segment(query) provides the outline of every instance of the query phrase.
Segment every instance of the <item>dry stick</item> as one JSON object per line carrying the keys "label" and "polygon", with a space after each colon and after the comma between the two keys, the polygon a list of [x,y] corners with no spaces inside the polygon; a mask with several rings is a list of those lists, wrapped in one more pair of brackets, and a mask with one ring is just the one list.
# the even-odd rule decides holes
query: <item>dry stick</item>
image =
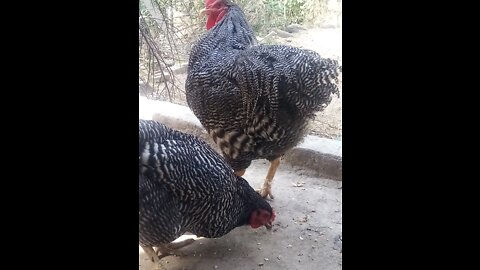
{"label": "dry stick", "polygon": [[[140,31],[142,35],[143,38],[147,44],[150,50],[149,50],[152,56],[153,55],[159,65],[162,77],[164,81],[165,86],[164,89],[166,89],[170,101],[172,101],[170,89],[168,86],[168,83],[161,64],[166,62],[159,52],[161,52],[156,45],[148,30],[144,17],[142,15],[141,20],[142,22],[144,27],[140,27]],[[168,71],[170,76],[173,77],[173,73],[170,68],[166,66],[167,71]],[[153,80],[155,83],[155,79],[153,75]]]}

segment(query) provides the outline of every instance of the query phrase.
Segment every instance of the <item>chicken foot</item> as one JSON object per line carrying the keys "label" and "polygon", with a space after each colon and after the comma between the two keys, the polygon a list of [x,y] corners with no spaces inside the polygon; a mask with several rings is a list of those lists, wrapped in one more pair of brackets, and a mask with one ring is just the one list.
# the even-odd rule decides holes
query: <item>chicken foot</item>
{"label": "chicken foot", "polygon": [[157,247],[157,251],[156,253],[159,259],[171,255],[183,256],[184,254],[181,252],[176,250],[191,244],[196,240],[191,238],[179,242],[167,244],[167,245],[159,247]]}
{"label": "chicken foot", "polygon": [[154,262],[154,267],[151,269],[156,270],[164,270],[164,269],[160,261],[160,259],[156,252],[154,251],[153,247],[141,246],[144,251],[149,258]]}
{"label": "chicken foot", "polygon": [[196,240],[191,238],[179,242],[167,244],[168,245],[161,246],[156,248],[156,252],[153,248],[154,247],[141,246],[146,254],[152,261],[155,264],[153,270],[164,270],[164,269],[160,261],[162,258],[171,255],[183,255],[183,253],[174,250],[187,246],[188,245],[189,245],[195,241]]}
{"label": "chicken foot", "polygon": [[278,167],[279,166],[281,157],[275,159],[270,162],[270,165],[267,176],[261,189],[256,191],[264,198],[267,198],[268,196],[272,199],[274,199],[274,197],[271,192],[271,187],[273,180],[275,174]]}

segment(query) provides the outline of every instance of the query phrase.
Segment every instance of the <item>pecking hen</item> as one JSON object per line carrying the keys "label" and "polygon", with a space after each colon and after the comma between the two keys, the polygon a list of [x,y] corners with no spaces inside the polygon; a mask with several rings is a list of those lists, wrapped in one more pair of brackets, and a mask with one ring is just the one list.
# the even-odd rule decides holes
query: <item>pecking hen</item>
{"label": "pecking hen", "polygon": [[171,129],[160,123],[150,120],[139,120],[139,243],[149,257],[160,267],[160,258],[167,255],[170,250],[182,247],[191,243],[194,239],[189,239],[182,242],[170,243],[188,231],[200,237],[215,238],[223,236],[235,228],[244,225],[249,225],[253,228],[264,226],[270,229],[275,218],[275,214],[269,204],[250,186],[246,180],[234,174],[231,168],[208,144],[194,136]]}
{"label": "pecking hen", "polygon": [[270,196],[273,200],[271,186],[275,173],[285,152],[297,145],[306,135],[309,123],[314,117],[316,112],[320,111],[330,104],[333,93],[339,96],[338,79],[341,69],[336,60],[324,58],[314,51],[283,45],[259,45],[240,7],[226,0],[206,0],[203,13],[207,14],[207,32],[193,47],[189,58],[188,75],[185,86],[187,103],[212,138],[220,148],[224,156],[237,175],[242,176],[254,159],[268,159],[271,164],[260,194],[264,197]]}

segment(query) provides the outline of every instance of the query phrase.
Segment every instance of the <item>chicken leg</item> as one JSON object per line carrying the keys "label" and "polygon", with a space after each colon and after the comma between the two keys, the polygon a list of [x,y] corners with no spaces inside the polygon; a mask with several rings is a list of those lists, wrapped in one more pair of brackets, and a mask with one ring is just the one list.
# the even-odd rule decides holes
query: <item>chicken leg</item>
{"label": "chicken leg", "polygon": [[195,242],[195,239],[190,238],[182,241],[161,246],[157,247],[156,251],[152,248],[154,247],[141,246],[148,257],[153,261],[155,265],[153,269],[154,270],[165,270],[160,262],[161,258],[171,255],[182,255],[181,253],[175,252],[174,251],[174,250],[179,249],[186,246],[191,244],[191,243]]}
{"label": "chicken leg", "polygon": [[164,270],[164,269],[160,262],[160,259],[157,254],[151,246],[141,246],[144,251],[149,258],[154,262],[154,267],[151,269],[156,270]]}
{"label": "chicken leg", "polygon": [[176,250],[191,244],[191,243],[195,242],[195,239],[190,238],[179,242],[173,243],[171,243],[167,245],[159,247],[157,247],[157,255],[160,259],[167,256],[171,255],[175,255],[179,256],[183,255],[183,253],[176,251],[174,250]]}
{"label": "chicken leg", "polygon": [[263,198],[267,198],[268,196],[272,199],[274,199],[274,197],[271,192],[271,187],[274,176],[278,167],[279,166],[281,157],[280,157],[271,161],[267,176],[261,189],[257,190]]}

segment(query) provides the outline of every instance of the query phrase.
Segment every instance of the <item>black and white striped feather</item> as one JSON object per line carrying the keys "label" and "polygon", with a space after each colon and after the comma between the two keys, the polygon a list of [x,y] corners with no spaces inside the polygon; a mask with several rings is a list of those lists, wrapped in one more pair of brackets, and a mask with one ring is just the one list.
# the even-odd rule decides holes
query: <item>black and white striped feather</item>
{"label": "black and white striped feather", "polygon": [[183,133],[169,128],[162,124],[151,120],[139,120],[139,236],[140,244],[147,246],[157,246],[169,243],[179,237],[186,232],[190,232],[198,236],[209,237],[220,237],[239,226],[248,224],[248,219],[254,210],[261,208],[272,211],[270,205],[256,193],[244,179],[233,174],[231,167],[207,143],[192,135]]}
{"label": "black and white striped feather", "polygon": [[300,142],[306,134],[309,121],[313,119],[316,112],[323,110],[332,100],[332,94],[339,95],[338,80],[340,68],[336,60],[321,57],[317,52],[283,45],[258,45],[252,30],[246,21],[242,11],[238,6],[231,4],[224,18],[205,34],[193,47],[190,55],[186,85],[186,94],[188,105],[218,145],[231,166],[236,170],[246,169],[253,159],[264,158],[271,160],[280,156]]}

